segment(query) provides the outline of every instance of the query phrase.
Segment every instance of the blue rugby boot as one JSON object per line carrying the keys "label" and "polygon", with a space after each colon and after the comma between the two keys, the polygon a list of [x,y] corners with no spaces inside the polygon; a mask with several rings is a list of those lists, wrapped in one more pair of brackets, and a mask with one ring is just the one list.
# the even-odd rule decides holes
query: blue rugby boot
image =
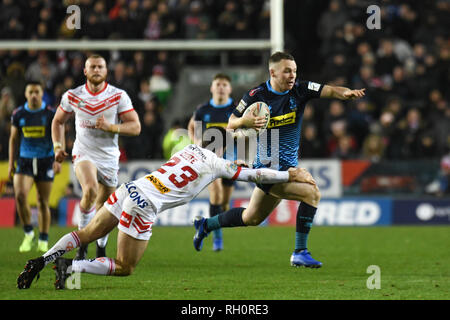
{"label": "blue rugby boot", "polygon": [[301,266],[313,268],[319,268],[323,265],[322,264],[321,262],[317,261],[311,257],[311,253],[306,249],[303,250],[297,253],[295,252],[291,255],[290,262],[291,262],[291,266],[299,267]]}
{"label": "blue rugby boot", "polygon": [[217,237],[213,239],[213,251],[217,251],[216,252],[223,250],[223,238],[222,238]]}
{"label": "blue rugby boot", "polygon": [[193,240],[194,247],[197,251],[201,251],[203,244],[203,239],[208,236],[208,232],[206,232],[206,219],[200,216],[196,216],[194,219],[194,226],[196,230]]}

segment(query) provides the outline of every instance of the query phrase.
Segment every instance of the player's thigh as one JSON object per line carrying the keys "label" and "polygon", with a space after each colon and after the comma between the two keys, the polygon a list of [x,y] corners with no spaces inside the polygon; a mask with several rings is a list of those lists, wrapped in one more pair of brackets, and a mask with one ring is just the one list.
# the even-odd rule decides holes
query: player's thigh
{"label": "player's thigh", "polygon": [[38,181],[36,182],[36,186],[37,196],[38,202],[43,204],[48,205],[48,202],[50,195],[53,183],[52,181]]}
{"label": "player's thigh", "polygon": [[270,189],[270,194],[276,197],[289,200],[293,200],[305,202],[313,206],[317,207],[318,203],[320,200],[320,192],[317,186],[308,183],[290,182],[282,183],[276,184]]}
{"label": "player's thigh", "polygon": [[131,273],[138,263],[142,257],[146,249],[148,244],[148,240],[137,239],[119,230],[117,244],[117,253],[116,260],[126,269]]}
{"label": "player's thigh", "polygon": [[212,182],[212,183],[208,185],[208,189],[210,197],[210,203],[214,205],[220,205],[222,202],[222,186],[221,179],[217,179]]}
{"label": "player's thigh", "polygon": [[86,244],[96,240],[103,237],[116,227],[119,221],[112,213],[103,206],[96,214],[86,227],[77,232],[80,238],[81,243]]}
{"label": "player's thigh", "polygon": [[99,209],[108,198],[116,189],[116,187],[110,187],[105,185],[101,183],[99,183],[98,186],[98,191],[96,200],[96,204],[97,210]]}
{"label": "player's thigh", "polygon": [[260,189],[256,187],[253,191],[248,207],[244,210],[243,215],[243,220],[246,225],[257,225],[261,223],[275,208],[281,200],[275,196],[267,194]]}
{"label": "player's thigh", "polygon": [[14,190],[16,199],[24,201],[26,201],[26,197],[27,197],[32,187],[34,182],[34,178],[31,176],[23,174],[19,174],[17,172],[14,176],[13,181]]}
{"label": "player's thigh", "polygon": [[88,160],[78,162],[75,167],[75,173],[78,180],[84,192],[86,188],[93,188],[98,189],[97,170],[97,169],[94,163]]}

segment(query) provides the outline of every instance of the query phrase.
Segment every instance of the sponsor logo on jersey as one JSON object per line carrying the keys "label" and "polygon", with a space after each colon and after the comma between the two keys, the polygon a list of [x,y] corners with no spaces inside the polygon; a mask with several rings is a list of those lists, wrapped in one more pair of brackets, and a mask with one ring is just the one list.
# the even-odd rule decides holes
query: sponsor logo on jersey
{"label": "sponsor logo on jersey", "polygon": [[260,87],[256,87],[258,88],[253,89],[249,92],[249,96],[254,96],[256,93],[257,92],[261,90],[262,88]]}
{"label": "sponsor logo on jersey", "polygon": [[245,101],[241,100],[239,104],[236,109],[237,109],[238,112],[241,113],[244,111],[247,105],[247,103]]}
{"label": "sponsor logo on jersey", "polygon": [[45,126],[24,126],[26,127],[22,127],[23,136],[26,138],[41,138],[45,137],[45,134],[46,130]]}
{"label": "sponsor logo on jersey", "polygon": [[295,123],[296,119],[296,112],[292,112],[283,115],[270,118],[270,120],[267,128],[269,128],[278,127]]}
{"label": "sponsor logo on jersey", "polygon": [[145,176],[146,179],[151,182],[158,191],[163,194],[170,192],[171,190],[162,183],[159,179],[154,176],[150,174],[150,175]]}
{"label": "sponsor logo on jersey", "polygon": [[311,82],[312,81],[308,82],[308,89],[311,90],[316,91],[318,92],[320,88],[320,84],[319,83]]}
{"label": "sponsor logo on jersey", "polygon": [[228,125],[228,123],[207,123],[206,126],[206,128],[215,127],[221,127],[226,128]]}

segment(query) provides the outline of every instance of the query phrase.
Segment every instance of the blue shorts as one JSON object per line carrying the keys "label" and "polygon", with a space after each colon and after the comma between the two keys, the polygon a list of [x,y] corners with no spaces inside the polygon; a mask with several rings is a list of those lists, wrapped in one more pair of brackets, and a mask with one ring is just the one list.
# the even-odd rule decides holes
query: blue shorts
{"label": "blue shorts", "polygon": [[22,174],[34,177],[35,181],[54,181],[54,174],[53,167],[54,157],[40,158],[25,158],[19,157],[17,161],[17,165],[16,172],[18,174]]}

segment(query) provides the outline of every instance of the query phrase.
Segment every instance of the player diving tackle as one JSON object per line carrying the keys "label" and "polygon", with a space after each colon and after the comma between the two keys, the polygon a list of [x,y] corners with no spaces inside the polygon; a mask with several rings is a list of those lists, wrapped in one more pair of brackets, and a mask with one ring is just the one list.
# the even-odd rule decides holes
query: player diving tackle
{"label": "player diving tackle", "polygon": [[[314,178],[305,170],[300,168],[292,168],[287,171],[278,171],[266,168],[250,169],[239,166],[232,162],[221,158],[225,146],[224,137],[225,129],[216,127],[207,130],[216,130],[213,143],[207,144],[211,140],[203,142],[202,147],[191,144],[175,154],[168,162],[162,165],[159,169],[136,180],[123,184],[114,192],[110,196],[98,213],[86,227],[64,235],[51,249],[41,256],[35,259],[29,260],[17,280],[17,286],[20,290],[29,288],[33,280],[46,265],[55,261],[56,280],[55,285],[56,289],[64,289],[66,279],[70,276],[70,272],[82,272],[99,275],[126,276],[131,274],[142,257],[152,233],[152,225],[155,221],[157,215],[170,208],[180,206],[188,202],[198,195],[201,191],[216,179],[221,178],[259,183],[270,183],[301,182],[315,184]],[[109,233],[115,226],[119,227],[116,258],[101,257],[90,260],[73,260],[60,257],[65,253],[96,240]],[[215,150],[215,153],[207,149]]]}

